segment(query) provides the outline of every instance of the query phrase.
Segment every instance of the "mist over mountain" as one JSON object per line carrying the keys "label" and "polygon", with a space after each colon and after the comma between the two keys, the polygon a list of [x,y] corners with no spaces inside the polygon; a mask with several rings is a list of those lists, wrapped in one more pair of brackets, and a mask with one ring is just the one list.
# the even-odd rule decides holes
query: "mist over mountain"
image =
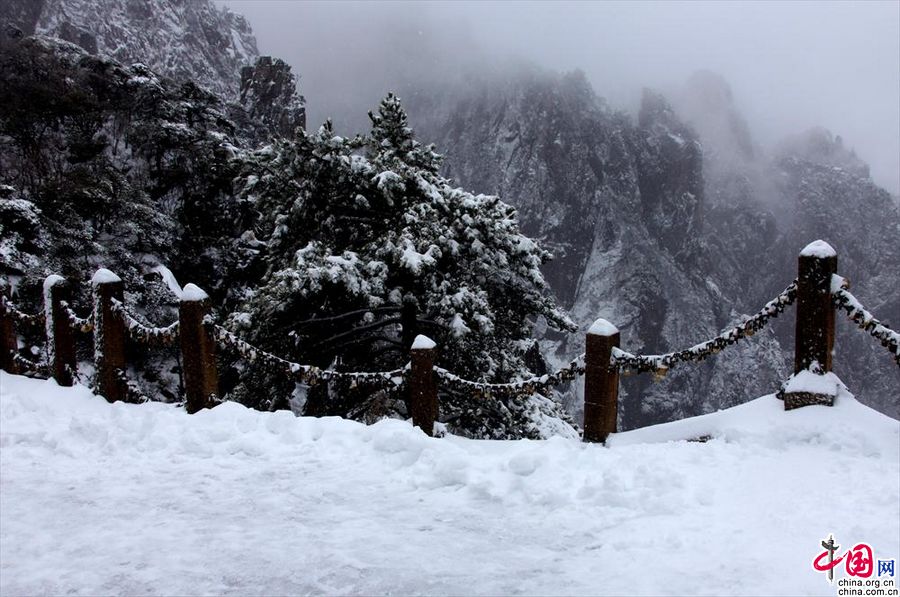
{"label": "mist over mountain", "polygon": [[301,5],[267,0],[219,0],[251,19],[262,49],[291,63],[317,95],[310,95],[310,125],[318,126],[326,117],[333,117],[339,130],[358,131],[360,124],[350,122],[390,91],[399,92],[404,78],[456,82],[455,74],[474,65],[481,69],[510,61],[528,61],[559,73],[581,68],[598,93],[614,106],[637,116],[643,87],[657,88],[673,102],[691,73],[704,69],[723,75],[732,87],[736,105],[748,123],[759,146],[771,150],[784,137],[820,125],[839,135],[871,165],[874,181],[896,195],[900,192],[900,141],[898,137],[900,92],[895,73],[900,71],[900,8],[893,2],[780,3],[776,5],[745,3],[526,3],[504,2],[454,3],[305,3]]}
{"label": "mist over mountain", "polygon": [[[555,256],[541,268],[555,298],[580,328],[577,334],[547,328],[539,317],[534,333],[549,366],[564,362],[583,349],[583,331],[597,316],[611,320],[622,330],[622,346],[633,352],[660,353],[692,346],[757,310],[795,277],[797,252],[808,242],[823,237],[839,251],[839,270],[854,280],[854,292],[888,322],[900,322],[900,203],[871,177],[872,168],[861,156],[872,152],[813,122],[778,131],[745,113],[741,96],[724,75],[696,64],[681,79],[648,88],[600,87],[597,82],[616,57],[555,54],[549,41],[560,22],[534,23],[535,47],[520,50],[484,34],[485,22],[467,23],[440,7],[424,14],[389,4],[374,12],[355,5],[338,19],[332,6],[227,2],[273,33],[296,24],[293,34],[259,38],[259,46],[289,61],[257,56],[257,41],[246,20],[211,4],[158,0],[152,16],[126,0],[104,0],[105,6],[75,0],[13,4],[8,20],[28,32],[46,33],[74,43],[89,54],[106,55],[124,63],[141,62],[180,83],[190,82],[213,93],[201,102],[207,123],[176,117],[207,141],[225,134],[241,156],[236,164],[213,152],[202,162],[214,165],[216,200],[240,216],[222,224],[206,255],[195,246],[171,255],[158,246],[156,259],[182,258],[212,283],[217,266],[257,280],[244,287],[215,289],[234,308],[255,296],[262,271],[277,272],[254,235],[272,213],[257,213],[256,169],[275,167],[297,178],[268,200],[277,210],[301,188],[313,197],[363,196],[361,222],[370,217],[368,193],[380,194],[335,165],[316,170],[319,158],[338,163],[368,144],[351,138],[373,126],[368,114],[389,91],[398,92],[419,140],[433,142],[444,157],[439,173],[472,192],[496,195],[516,208],[521,230]],[[625,428],[717,410],[773,390],[788,376],[793,342],[792,317],[701,365],[679,367],[658,383],[645,375],[624,380],[620,419]],[[879,348],[841,323],[835,369],[861,400],[900,418],[896,394],[900,373]],[[570,414],[580,416],[580,384],[572,384],[562,395]],[[202,167],[188,168],[186,190],[210,182]],[[184,211],[166,213],[180,234],[197,222],[178,222]],[[531,58],[545,49],[562,68],[538,64]],[[357,234],[334,226],[330,215],[320,229],[342,231],[324,242]],[[200,193],[192,216],[198,216],[211,195]],[[43,54],[69,52],[33,41]],[[174,103],[181,90],[165,85],[165,97]],[[149,154],[168,150],[150,138]],[[172,200],[171,188],[150,200]],[[881,163],[878,181],[892,181]],[[48,263],[17,263],[20,270]],[[308,102],[296,92],[298,76]],[[253,151],[275,139],[274,149]],[[170,173],[149,169],[168,182]],[[190,192],[176,201],[197,201]],[[327,117],[335,123],[316,132]],[[7,181],[19,193],[22,181]],[[310,225],[301,218],[294,231]],[[41,195],[34,186],[24,196]]]}

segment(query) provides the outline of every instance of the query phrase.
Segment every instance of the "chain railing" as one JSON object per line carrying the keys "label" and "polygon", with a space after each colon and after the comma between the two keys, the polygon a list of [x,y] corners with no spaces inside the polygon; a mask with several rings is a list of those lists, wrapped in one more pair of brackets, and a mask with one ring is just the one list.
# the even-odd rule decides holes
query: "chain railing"
{"label": "chain railing", "polygon": [[125,328],[129,336],[133,341],[153,346],[166,346],[174,344],[178,339],[179,321],[176,321],[167,326],[159,327],[149,326],[144,324],[128,311],[123,302],[116,299],[112,299],[112,308],[114,312],[124,319]]}
{"label": "chain railing", "polygon": [[33,327],[42,327],[45,323],[45,315],[41,312],[34,314],[29,314],[21,311],[10,301],[4,296],[0,300],[2,301],[7,313],[12,317],[13,321]]}
{"label": "chain railing", "polygon": [[862,330],[868,333],[877,340],[885,348],[891,353],[896,364],[900,367],[900,333],[892,329],[872,315],[849,290],[849,285],[845,279],[836,275],[832,278],[832,294],[834,303],[838,309],[842,310],[847,314],[848,318]]}
{"label": "chain railing", "polygon": [[92,314],[85,318],[79,317],[70,307],[66,301],[61,301],[60,304],[72,328],[83,333],[90,333],[94,331],[93,316]]}
{"label": "chain railing", "polygon": [[491,383],[471,381],[454,374],[448,370],[440,367],[434,367],[435,373],[440,381],[451,389],[462,392],[470,392],[480,397],[513,397],[548,392],[560,384],[569,382],[584,374],[585,368],[583,353],[566,365],[550,373],[525,379],[519,381],[506,383]]}
{"label": "chain railing", "polygon": [[290,377],[296,381],[310,385],[335,380],[344,380],[356,385],[371,385],[391,388],[401,385],[405,369],[399,369],[381,372],[344,372],[326,369],[322,369],[312,365],[305,365],[288,360],[253,345],[241,339],[231,331],[219,325],[213,325],[213,334],[218,346],[232,351],[248,361],[253,362],[261,361],[267,365],[271,371]]}
{"label": "chain railing", "polygon": [[612,352],[612,366],[624,372],[652,372],[660,375],[680,363],[693,362],[700,362],[743,339],[751,337],[766,326],[772,318],[776,318],[795,302],[797,294],[797,284],[796,279],[772,300],[767,303],[761,310],[741,323],[727,330],[715,337],[686,349],[659,355],[635,355],[615,347]]}
{"label": "chain railing", "polygon": [[[97,390],[109,400],[147,400],[125,373],[125,340],[152,346],[180,345],[187,412],[193,412],[220,403],[216,349],[227,350],[248,361],[264,364],[269,370],[300,383],[312,385],[335,380],[406,393],[414,423],[430,434],[438,414],[438,389],[485,398],[513,398],[551,391],[560,385],[585,375],[585,441],[603,441],[616,427],[619,374],[652,372],[661,375],[680,363],[699,362],[754,334],[797,302],[795,372],[814,368],[825,373],[831,369],[835,309],[844,310],[850,319],[880,342],[900,366],[900,335],[868,312],[850,292],[848,282],[835,274],[836,256],[828,245],[817,240],[801,252],[798,278],[755,314],[713,338],[683,350],[657,355],[633,354],[619,348],[619,332],[611,323],[600,319],[587,331],[586,352],[550,373],[506,383],[491,383],[469,380],[435,364],[436,343],[419,335],[411,346],[411,362],[406,367],[388,371],[346,372],[297,363],[250,344],[211,319],[208,297],[202,290],[188,283],[179,304],[179,320],[161,328],[145,324],[125,307],[122,281],[109,270],[99,270],[92,280],[94,306],[92,315],[80,318],[64,299],[64,279],[51,275],[45,285],[45,311],[32,315],[21,311],[4,295],[0,295],[0,366],[8,371],[51,375],[62,385],[70,385],[77,372],[72,331],[93,333]],[[46,361],[33,361],[20,354],[15,325],[44,326],[47,334]]]}

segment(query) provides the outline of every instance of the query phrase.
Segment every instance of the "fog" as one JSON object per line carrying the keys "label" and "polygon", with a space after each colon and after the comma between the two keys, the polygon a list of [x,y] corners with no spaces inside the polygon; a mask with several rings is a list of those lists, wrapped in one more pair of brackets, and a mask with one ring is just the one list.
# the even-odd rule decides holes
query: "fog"
{"label": "fog", "polygon": [[557,2],[351,3],[283,2],[263,0],[219,0],[224,5],[247,16],[256,33],[260,52],[285,58],[301,77],[301,90],[307,96],[310,126],[333,116],[339,128],[360,125],[365,114],[386,91],[408,82],[447,78],[465,69],[522,60],[560,71],[583,69],[597,93],[615,107],[634,112],[643,86],[674,94],[694,71],[705,68],[725,76],[758,144],[772,148],[782,137],[819,125],[837,134],[870,165],[873,179],[896,195],[900,187],[900,2],[844,2],[737,3],[733,2],[645,2],[563,3]]}

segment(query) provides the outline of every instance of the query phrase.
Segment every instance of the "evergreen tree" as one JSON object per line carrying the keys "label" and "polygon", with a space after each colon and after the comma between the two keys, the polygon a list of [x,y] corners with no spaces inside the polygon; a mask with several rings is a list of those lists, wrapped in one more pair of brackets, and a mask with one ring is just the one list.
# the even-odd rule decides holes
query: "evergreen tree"
{"label": "evergreen tree", "polygon": [[[455,187],[438,173],[441,157],[415,140],[398,99],[390,94],[371,117],[373,127],[367,136],[347,139],[335,135],[328,122],[316,133],[281,142],[255,153],[245,165],[243,195],[261,214],[252,235],[266,249],[260,256],[266,270],[258,286],[248,290],[244,310],[232,317],[233,324],[263,346],[324,367],[338,362],[352,370],[372,370],[406,363],[408,346],[398,346],[397,317],[375,318],[385,310],[399,310],[405,300],[414,300],[431,336],[440,344],[439,364],[466,378],[501,383],[530,374],[524,360],[535,318],[542,317],[556,329],[572,329],[572,324],[549,295],[539,267],[551,256],[519,232],[515,210],[495,196],[476,195]],[[455,430],[481,436],[537,436],[541,433],[536,422],[546,416],[562,418],[561,411],[553,401],[480,401],[467,396],[447,396],[442,414]],[[357,333],[317,328],[310,333],[306,320],[348,313],[360,313]],[[329,342],[328,332],[353,342]]]}

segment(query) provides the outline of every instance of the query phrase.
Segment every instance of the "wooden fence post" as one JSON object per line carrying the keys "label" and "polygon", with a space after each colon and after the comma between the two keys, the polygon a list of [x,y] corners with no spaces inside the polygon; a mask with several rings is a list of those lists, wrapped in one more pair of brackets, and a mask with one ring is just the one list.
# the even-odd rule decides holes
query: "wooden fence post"
{"label": "wooden fence post", "polygon": [[0,278],[0,368],[9,373],[14,374],[20,372],[15,361],[15,356],[18,351],[18,343],[13,316],[9,311],[6,304],[10,297],[10,289],[9,282],[4,278]]}
{"label": "wooden fence post", "polygon": [[832,370],[832,356],[835,334],[835,310],[832,303],[831,286],[832,275],[837,271],[837,254],[826,241],[818,240],[811,243],[801,251],[799,258],[797,290],[797,307],[795,341],[795,356],[794,373],[808,369],[813,362],[818,362],[823,373]]}
{"label": "wooden fence post", "polygon": [[587,442],[605,442],[609,434],[617,430],[618,370],[610,367],[612,349],[619,346],[620,336],[618,329],[605,319],[597,319],[588,331],[586,338],[584,397],[584,427],[583,440]]}
{"label": "wooden fence post", "polygon": [[127,399],[127,386],[125,378],[125,340],[126,336],[125,325],[122,317],[113,310],[113,299],[123,301],[123,281],[108,269],[100,268],[91,279],[94,305],[94,348],[97,385],[100,394],[110,402],[123,401]]}
{"label": "wooden fence post", "polygon": [[417,335],[411,346],[411,367],[409,401],[409,407],[414,425],[423,430],[427,435],[432,436],[434,431],[434,425],[438,416],[438,406],[437,385],[434,370],[435,353],[436,343],[424,335]]}
{"label": "wooden fence post", "polygon": [[43,286],[47,360],[50,374],[60,386],[72,386],[74,381],[74,375],[77,369],[74,331],[67,315],[61,303],[69,298],[69,289],[64,278],[57,275],[50,275],[45,280]]}
{"label": "wooden fence post", "polygon": [[187,284],[183,290],[180,302],[179,315],[179,333],[187,412],[193,414],[204,408],[211,408],[218,403],[218,375],[216,361],[216,343],[205,320],[210,310],[208,295],[194,284]]}

